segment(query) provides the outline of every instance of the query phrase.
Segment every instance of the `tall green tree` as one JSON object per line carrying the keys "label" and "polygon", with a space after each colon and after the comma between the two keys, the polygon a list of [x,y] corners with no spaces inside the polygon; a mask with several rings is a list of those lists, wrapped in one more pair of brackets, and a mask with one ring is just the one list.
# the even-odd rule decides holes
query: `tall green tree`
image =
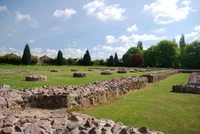
{"label": "tall green tree", "polygon": [[141,50],[143,50],[143,46],[142,41],[138,41],[137,45],[137,49],[138,48]]}
{"label": "tall green tree", "polygon": [[181,51],[182,53],[181,52],[182,56],[181,54],[182,60],[182,64],[184,67],[191,68],[198,68],[199,70],[200,66],[200,41],[196,40],[197,41],[194,41],[190,44],[186,45],[186,47]]}
{"label": "tall green tree", "polygon": [[115,51],[114,62],[116,66],[119,66],[119,61],[117,53]]}
{"label": "tall green tree", "polygon": [[26,44],[24,50],[22,58],[22,64],[27,65],[29,65],[31,62],[31,56],[30,49],[28,45],[29,44]]}
{"label": "tall green tree", "polygon": [[115,64],[115,62],[113,56],[111,55],[107,61],[107,66],[114,66]]}
{"label": "tall green tree", "polygon": [[186,45],[184,34],[182,34],[179,42],[179,46],[181,49],[185,47]]}
{"label": "tall green tree", "polygon": [[86,50],[86,52],[83,58],[84,64],[86,66],[90,66],[91,64],[91,57],[89,51],[90,50]]}
{"label": "tall green tree", "polygon": [[143,54],[145,62],[144,64],[146,65],[144,66],[155,67],[157,66],[157,47],[154,45],[153,45],[150,47],[146,50],[145,50]]}
{"label": "tall green tree", "polygon": [[129,48],[127,52],[124,54],[122,58],[124,66],[130,66],[130,61],[132,56],[137,53],[142,54],[142,52],[140,48],[134,47],[130,47],[132,48]]}
{"label": "tall green tree", "polygon": [[179,46],[175,43],[171,41],[167,40],[162,40],[164,41],[160,41],[157,45],[157,53],[156,51],[159,66],[166,67],[177,67],[179,64],[179,57],[180,53],[178,47]]}
{"label": "tall green tree", "polygon": [[59,50],[57,56],[56,61],[57,65],[63,65],[63,55],[61,51],[62,50]]}

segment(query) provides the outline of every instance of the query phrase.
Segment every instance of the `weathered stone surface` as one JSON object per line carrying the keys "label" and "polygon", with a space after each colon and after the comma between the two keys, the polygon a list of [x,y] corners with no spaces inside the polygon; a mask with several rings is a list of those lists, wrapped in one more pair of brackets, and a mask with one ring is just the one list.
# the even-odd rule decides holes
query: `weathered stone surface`
{"label": "weathered stone surface", "polygon": [[51,72],[58,72],[58,70],[53,69],[51,70],[49,71]]}
{"label": "weathered stone surface", "polygon": [[73,73],[73,77],[87,77],[87,74],[85,73]]}
{"label": "weathered stone surface", "polygon": [[103,71],[102,73],[101,71],[101,75],[112,75],[112,72],[107,71]]}
{"label": "weathered stone surface", "polygon": [[178,70],[174,70],[166,72],[161,72],[153,74],[145,74],[141,76],[143,77],[147,77],[148,78],[148,82],[151,83],[155,83],[165,79],[169,77],[178,73]]}
{"label": "weathered stone surface", "polygon": [[176,84],[172,86],[172,91],[174,92],[189,93],[200,94],[200,75],[199,75],[200,73],[196,72],[192,72],[189,78],[187,85],[180,84]]}
{"label": "weathered stone surface", "polygon": [[29,81],[34,81],[32,82],[37,81],[46,81],[47,80],[47,76],[43,75],[35,74],[30,75],[26,76],[26,79],[24,80]]}

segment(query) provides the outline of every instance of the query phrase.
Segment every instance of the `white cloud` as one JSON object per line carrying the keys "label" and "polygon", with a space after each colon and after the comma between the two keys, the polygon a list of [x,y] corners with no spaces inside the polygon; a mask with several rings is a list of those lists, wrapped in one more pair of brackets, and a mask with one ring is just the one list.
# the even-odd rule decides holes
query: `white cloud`
{"label": "white cloud", "polygon": [[72,48],[66,48],[61,50],[63,54],[64,57],[67,58],[78,58],[83,57],[86,51],[85,49],[81,50],[82,49]]}
{"label": "white cloud", "polygon": [[132,26],[127,28],[127,31],[130,32],[136,32],[138,29],[135,23],[133,26],[132,24]]}
{"label": "white cloud", "polygon": [[24,14],[19,13],[21,12],[16,12],[16,20],[20,22],[23,21],[28,21],[32,27],[38,27],[38,25],[39,25],[37,21],[29,16],[30,15]]}
{"label": "white cloud", "polygon": [[107,35],[109,36],[106,36],[106,42],[109,44],[116,43],[117,42],[117,38],[116,40],[115,37],[111,35]]}
{"label": "white cloud", "polygon": [[40,48],[33,48],[32,50],[31,48],[31,53],[34,55],[41,54],[42,53],[42,49]]}
{"label": "white cloud", "polygon": [[93,1],[88,3],[83,6],[83,9],[86,10],[88,16],[93,16],[100,20],[104,21],[111,20],[120,21],[126,18],[122,15],[126,10],[123,8],[119,8],[120,5],[118,4],[111,5],[107,5],[104,0],[95,0]]}
{"label": "white cloud", "polygon": [[141,35],[135,34],[130,35],[132,36],[128,36],[124,35],[119,37],[119,40],[124,43],[135,43],[139,41],[143,41],[156,40],[162,40],[168,38],[165,36],[160,37],[150,34],[145,34]]}
{"label": "white cloud", "polygon": [[29,40],[28,43],[35,43],[35,40]]}
{"label": "white cloud", "polygon": [[73,9],[66,9],[64,10],[56,10],[53,14],[54,17],[59,18],[64,20],[68,20],[72,15],[76,14],[76,11]]}
{"label": "white cloud", "polygon": [[200,33],[196,32],[191,32],[193,33],[185,34],[185,38],[188,39],[196,36]]}
{"label": "white cloud", "polygon": [[[200,35],[198,32],[190,32],[192,33],[184,34],[185,40],[189,41],[193,41],[194,40],[199,39]],[[176,42],[179,43],[181,36],[182,35],[176,35],[175,38]]]}
{"label": "white cloud", "polygon": [[161,33],[165,32],[166,28],[158,28],[160,29],[155,29],[150,32],[154,33]]}
{"label": "white cloud", "polygon": [[57,56],[58,50],[52,49],[48,49],[47,47],[46,51],[46,55],[52,58],[55,58]]}
{"label": "white cloud", "polygon": [[7,6],[0,6],[0,12],[7,11]]}
{"label": "white cloud", "polygon": [[144,5],[143,11],[150,11],[151,13],[154,18],[154,22],[157,24],[167,24],[172,23],[176,21],[179,21],[183,19],[186,19],[189,14],[189,12],[193,10],[189,5],[190,3],[190,1],[186,0],[182,2],[183,7],[178,8],[177,3],[180,0],[157,0],[157,1],[152,3],[149,5]]}
{"label": "white cloud", "polygon": [[196,26],[195,26],[194,30],[200,32],[200,25]]}
{"label": "white cloud", "polygon": [[23,52],[24,51],[20,50],[14,48],[0,47],[0,55],[3,56],[3,55],[13,53],[19,56],[22,56]]}

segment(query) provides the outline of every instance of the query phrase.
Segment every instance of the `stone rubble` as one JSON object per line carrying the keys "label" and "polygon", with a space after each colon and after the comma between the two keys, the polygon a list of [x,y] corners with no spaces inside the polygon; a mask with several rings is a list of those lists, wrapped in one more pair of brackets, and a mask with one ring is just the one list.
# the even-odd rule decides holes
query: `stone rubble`
{"label": "stone rubble", "polygon": [[[187,84],[186,85],[184,84],[176,84],[172,86],[172,91],[174,92],[189,93],[200,94],[200,72],[192,72],[190,76]],[[188,73],[188,70],[187,71]]]}
{"label": "stone rubble", "polygon": [[[147,127],[135,128],[131,126],[126,126],[124,125],[120,122],[115,123],[115,122],[111,120],[101,119],[99,120],[94,117],[75,112],[69,114],[62,112],[64,113],[52,112],[45,112],[41,110],[35,109],[26,113],[24,110],[23,113],[15,113],[11,115],[4,116],[0,116],[0,134],[128,134],[132,133],[137,134],[164,134],[161,132],[149,131]],[[0,115],[4,115],[1,112],[0,110]]]}
{"label": "stone rubble", "polygon": [[[35,133],[62,134],[66,133],[73,134],[80,133],[103,134],[118,133],[123,134],[134,133],[138,134],[142,133],[155,134],[162,134],[158,132],[150,132],[147,127],[143,127],[138,129],[134,128],[131,126],[125,126],[121,123],[115,123],[109,120],[98,120],[93,117],[88,116],[76,113],[76,114],[73,113],[66,116],[66,114],[58,114],[52,113],[47,116],[47,114],[41,115],[37,113],[37,110],[33,110],[35,115],[28,113],[27,115],[21,114],[16,114],[24,111],[28,108],[44,108],[49,110],[53,109],[54,110],[60,108],[65,108],[69,109],[78,106],[85,108],[88,108],[99,104],[104,103],[113,98],[120,96],[129,92],[133,90],[137,90],[145,87],[148,83],[148,77],[139,77],[131,76],[133,77],[121,78],[116,78],[111,80],[107,80],[84,85],[80,86],[54,86],[48,87],[46,86],[28,89],[16,90],[12,90],[10,86],[4,85],[0,86],[0,134],[9,133],[21,134],[22,133],[28,134]],[[173,71],[171,72],[165,72],[166,77],[163,76],[162,78],[168,77],[176,73]]]}
{"label": "stone rubble", "polygon": [[36,74],[32,74],[27,76],[26,75],[25,81],[33,81],[31,82],[40,81],[46,81],[47,80],[47,76],[43,75]]}

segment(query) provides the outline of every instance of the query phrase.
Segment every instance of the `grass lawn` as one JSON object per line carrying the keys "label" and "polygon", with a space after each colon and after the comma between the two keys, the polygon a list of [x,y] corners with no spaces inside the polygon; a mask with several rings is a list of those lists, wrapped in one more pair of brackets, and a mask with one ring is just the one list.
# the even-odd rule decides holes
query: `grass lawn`
{"label": "grass lawn", "polygon": [[[104,67],[97,67],[93,66],[89,67],[81,66],[42,66],[38,65],[32,66],[22,66],[4,65],[0,65],[0,69],[3,69],[3,71],[0,71],[0,85],[4,84],[9,85],[14,89],[30,88],[35,87],[43,86],[44,85],[49,86],[70,85],[81,85],[86,84],[97,81],[106,80],[112,79],[118,77],[137,76],[139,76],[145,73],[150,73],[148,72],[143,72],[131,73],[129,72],[125,74],[118,74],[117,72],[118,68],[114,68],[116,69],[112,71],[109,71],[114,73],[111,75],[100,75],[101,71],[99,70],[92,71],[88,71],[88,68],[106,68]],[[45,82],[29,82],[25,81],[25,77],[30,74],[43,74],[47,76],[47,81]],[[74,78],[72,77],[74,72],[71,71],[71,69],[77,69],[79,73],[80,72],[83,72],[88,74],[88,78]],[[17,70],[28,70],[31,72],[20,72],[22,73],[17,72]],[[55,69],[59,71],[60,72],[50,72],[51,69]],[[4,70],[7,69],[9,70]]]}
{"label": "grass lawn", "polygon": [[82,112],[82,113],[94,116],[97,118],[102,118],[111,119],[117,122],[121,122],[126,125],[131,125],[135,127],[147,126],[151,130],[161,131],[165,133],[174,134],[200,134],[200,96],[195,94],[189,94],[177,93],[169,92],[174,84],[186,83],[186,82],[190,74],[178,74],[171,77],[161,82],[155,84],[148,87],[143,90],[131,93],[124,96],[119,97],[110,101],[110,102],[106,103]]}

